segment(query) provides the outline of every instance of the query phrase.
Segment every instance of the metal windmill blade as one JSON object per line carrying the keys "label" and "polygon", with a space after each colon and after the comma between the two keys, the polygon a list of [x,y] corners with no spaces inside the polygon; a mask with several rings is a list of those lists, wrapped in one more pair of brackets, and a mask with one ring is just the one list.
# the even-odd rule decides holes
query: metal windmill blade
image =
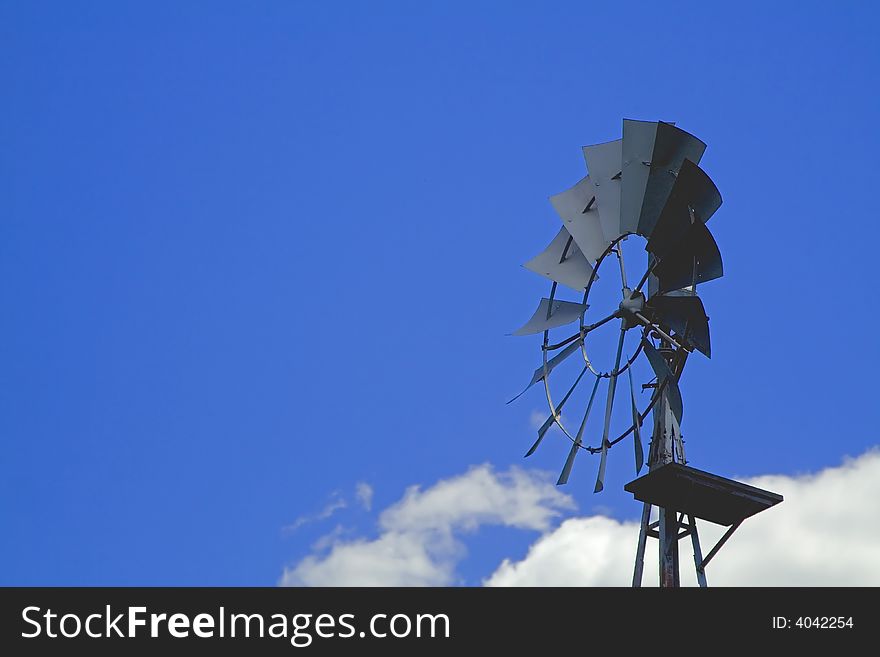
{"label": "metal windmill blade", "polygon": [[[529,457],[536,451],[549,429],[557,422],[560,413],[585,374],[590,370],[585,366],[581,372],[560,402],[556,405],[555,410],[539,428],[537,438],[535,442],[523,457]],[[596,386],[600,379],[596,377]]]}
{"label": "metal windmill blade", "polygon": [[597,377],[590,395],[584,416],[575,439],[572,443],[569,453],[560,475],[557,481],[557,485],[563,485],[567,483],[571,473],[576,455],[581,450],[583,442],[583,436],[587,421],[589,417],[600,381],[600,378]]}
{"label": "metal windmill blade", "polygon": [[701,221],[694,222],[675,248],[660,258],[653,268],[653,273],[658,279],[657,292],[661,294],[723,277],[723,264],[719,248],[709,229]]}
{"label": "metal windmill blade", "polygon": [[599,215],[600,223],[605,238],[609,243],[624,234],[620,222],[621,183],[622,175],[622,138],[611,142],[583,147],[583,154],[594,188],[595,202]]}
{"label": "metal windmill blade", "polygon": [[604,235],[601,224],[594,186],[589,176],[582,179],[572,188],[550,197],[550,201],[562,221],[565,228],[571,235],[581,251],[589,261],[595,262],[601,258],[610,244],[610,240]]}
{"label": "metal windmill blade", "polygon": [[624,232],[638,233],[641,210],[649,175],[658,122],[638,121],[624,119],[623,124],[620,228]]}
{"label": "metal windmill blade", "polygon": [[523,267],[548,279],[564,285],[574,290],[583,291],[589,282],[594,271],[584,255],[567,230],[563,227],[549,245],[535,257],[523,264]]}
{"label": "metal windmill blade", "polygon": [[571,343],[551,359],[547,360],[546,364],[541,366],[536,369],[529,383],[524,390],[507,402],[508,404],[514,401],[524,394],[531,387],[545,378],[545,371],[547,376],[559,365],[573,354],[580,350],[582,341],[576,340]]}
{"label": "metal windmill blade", "polygon": [[627,369],[630,390],[631,410],[633,421],[633,429],[635,461],[636,474],[639,474],[644,464],[644,452],[641,439],[641,421],[636,401],[632,376],[632,369]]}
{"label": "metal windmill blade", "polygon": [[658,295],[648,300],[648,305],[661,324],[670,328],[685,341],[706,356],[711,358],[711,350],[708,320],[703,304],[698,296],[672,296]]}
{"label": "metal windmill blade", "polygon": [[604,482],[609,444],[611,418],[616,388],[617,379],[620,372],[620,366],[625,336],[628,326],[627,319],[622,319],[614,366],[609,376],[609,382],[602,438],[601,443],[601,452],[599,469],[595,486],[593,492],[601,492],[604,488]]}
{"label": "metal windmill blade", "polygon": [[546,298],[542,298],[536,311],[526,324],[515,331],[512,335],[519,336],[541,333],[547,330],[577,321],[589,306],[584,304]]}
{"label": "metal windmill blade", "polygon": [[702,141],[670,123],[624,120],[623,135],[623,168],[621,190],[621,228],[649,238],[670,194],[677,175],[686,159],[698,164],[706,147]]}
{"label": "metal windmill blade", "polygon": [[668,123],[658,122],[651,164],[640,215],[638,233],[644,237],[649,238],[668,199],[677,176],[686,158],[698,164],[706,147],[703,142],[686,132]]}
{"label": "metal windmill blade", "polygon": [[681,424],[683,413],[683,405],[681,393],[678,384],[677,379],[666,360],[648,340],[643,340],[643,346],[644,352],[656,376],[657,382],[657,390],[666,389],[670,402],[671,408],[679,424]]}
{"label": "metal windmill blade", "polygon": [[662,211],[645,249],[660,258],[674,249],[687,235],[692,224],[698,221],[705,224],[722,204],[722,198],[712,179],[697,165],[686,159],[676,179],[668,200]]}

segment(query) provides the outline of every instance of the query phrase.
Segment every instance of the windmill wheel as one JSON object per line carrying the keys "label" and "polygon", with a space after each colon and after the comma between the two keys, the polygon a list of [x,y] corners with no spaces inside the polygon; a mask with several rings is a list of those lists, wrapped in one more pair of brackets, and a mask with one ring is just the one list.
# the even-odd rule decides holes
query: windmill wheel
{"label": "windmill wheel", "polygon": [[[542,381],[550,413],[526,457],[534,453],[551,427],[556,425],[572,444],[557,484],[567,483],[578,451],[601,454],[594,492],[603,490],[608,450],[632,434],[637,473],[645,464],[640,429],[645,417],[656,404],[668,405],[677,431],[683,414],[678,380],[687,357],[693,350],[711,356],[708,320],[696,286],[723,275],[720,251],[705,224],[722,204],[721,196],[711,179],[698,165],[706,144],[670,123],[623,120],[623,139],[582,148],[589,174],[570,189],[549,198],[563,225],[548,247],[523,266],[552,281],[549,296],[541,300],[532,318],[513,335],[543,334],[542,361],[525,390]],[[615,262],[621,293],[618,305],[594,309],[589,301],[602,265]],[[591,333],[615,321],[620,326],[611,367],[597,367],[593,361]],[[579,428],[572,432],[564,423],[560,412],[588,373],[594,380]],[[612,439],[612,412],[619,378],[625,372],[629,382],[631,423]],[[648,262],[639,282],[630,287],[625,268],[623,245],[630,238],[644,241]],[[655,375],[651,400],[641,413],[637,407],[632,367],[643,354]],[[557,402],[550,389],[551,374],[559,365],[577,353],[581,355],[584,366]],[[602,435],[594,446],[586,444],[583,436],[602,380],[607,382]],[[560,285],[583,294],[581,301],[569,301],[558,298]],[[624,358],[625,338],[630,331],[639,337],[631,356]],[[566,326],[568,334],[577,322],[576,333],[551,342],[551,335]],[[683,447],[677,457],[683,459]]]}

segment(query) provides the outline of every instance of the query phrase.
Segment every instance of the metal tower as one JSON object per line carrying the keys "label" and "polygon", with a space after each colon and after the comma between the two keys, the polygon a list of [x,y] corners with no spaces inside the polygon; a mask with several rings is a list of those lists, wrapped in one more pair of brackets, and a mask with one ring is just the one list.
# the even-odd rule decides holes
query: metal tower
{"label": "metal tower", "polygon": [[[582,148],[589,174],[570,189],[549,198],[563,225],[547,248],[523,266],[552,281],[549,297],[542,299],[533,317],[513,335],[543,334],[542,363],[523,392],[542,381],[550,412],[527,456],[533,454],[551,428],[556,427],[572,444],[557,484],[567,483],[577,455],[581,450],[600,456],[594,493],[604,489],[608,451],[632,434],[636,475],[645,464],[640,428],[653,410],[653,426],[648,455],[648,473],[624,485],[643,506],[632,585],[640,587],[648,538],[657,538],[661,587],[679,587],[679,541],[690,536],[699,586],[707,586],[705,567],[744,519],[782,501],[782,496],[695,469],[687,464],[681,430],[683,410],[679,381],[688,356],[695,351],[711,357],[708,320],[696,286],[724,275],[720,251],[706,223],[722,205],[721,195],[711,179],[698,165],[707,145],[671,123],[624,120],[622,139]],[[591,323],[586,319],[600,266],[613,257],[617,262],[613,278],[619,274],[621,295],[615,308]],[[627,281],[623,244],[631,235],[645,238],[648,267],[634,288]],[[589,353],[594,333],[620,320],[612,367],[596,366]],[[563,421],[562,411],[588,372],[594,379],[579,429],[570,432]],[[625,372],[629,381],[631,425],[612,439],[613,414],[618,378]],[[599,444],[585,445],[584,436],[601,381],[608,380]],[[650,402],[642,413],[638,408],[632,374],[642,353],[654,377],[641,388],[652,390]],[[574,381],[557,403],[550,387],[551,372],[571,366],[573,354],[582,355],[580,369],[571,372]],[[696,524],[697,518],[729,527],[718,543],[703,557]],[[576,322],[580,325],[576,333],[560,340],[550,340],[551,331]],[[581,302],[558,299],[560,285],[584,294]],[[637,343],[630,342],[632,356],[624,357],[627,334],[639,336]]]}

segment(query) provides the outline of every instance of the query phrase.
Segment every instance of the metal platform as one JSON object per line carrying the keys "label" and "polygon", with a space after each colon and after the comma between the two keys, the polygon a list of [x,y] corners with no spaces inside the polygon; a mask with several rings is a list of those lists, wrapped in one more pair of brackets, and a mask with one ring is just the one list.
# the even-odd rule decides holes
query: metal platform
{"label": "metal platform", "polygon": [[721,525],[729,526],[736,524],[753,515],[783,501],[781,495],[677,463],[668,463],[625,485],[624,489],[632,493],[637,500],[680,512]]}

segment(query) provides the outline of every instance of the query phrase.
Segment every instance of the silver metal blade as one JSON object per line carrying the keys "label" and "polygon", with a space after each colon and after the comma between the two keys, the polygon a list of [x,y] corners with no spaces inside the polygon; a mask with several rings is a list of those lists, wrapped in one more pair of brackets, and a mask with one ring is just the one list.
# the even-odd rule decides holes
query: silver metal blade
{"label": "silver metal blade", "polygon": [[557,481],[557,486],[567,484],[577,452],[580,451],[581,445],[581,441],[573,442],[562,471]]}
{"label": "silver metal blade", "polygon": [[[555,356],[547,361],[547,372],[548,374],[558,365],[574,353],[580,349],[583,340],[579,339],[573,342]],[[524,390],[506,403],[510,404],[521,396],[531,387],[535,384],[544,379],[544,366],[542,365],[536,369],[531,380]]]}
{"label": "silver metal blade", "polygon": [[622,173],[622,138],[611,142],[583,147],[583,154],[594,188],[601,226],[604,236],[608,241],[612,241],[623,234],[620,227],[620,197]]}
{"label": "silver metal blade", "polygon": [[624,342],[627,324],[626,320],[622,320],[619,340],[616,354],[614,367],[610,375],[603,430],[601,455],[599,472],[594,490],[594,493],[600,492],[604,487],[605,468],[607,457],[608,441],[614,397]]}
{"label": "silver metal blade", "polygon": [[550,201],[563,222],[563,225],[572,236],[583,254],[590,262],[595,263],[602,255],[610,243],[603,232],[600,220],[594,185],[588,175],[570,189],[550,197]]}
{"label": "silver metal blade", "polygon": [[666,360],[647,339],[643,341],[643,349],[656,376],[658,389],[665,383],[664,389],[666,390],[672,412],[680,425],[683,413],[683,406],[681,394],[676,377],[670,368]]}
{"label": "silver metal blade", "polygon": [[[534,444],[530,448],[524,456],[525,459],[530,456],[535,452],[542,441],[545,434],[539,433],[538,437]],[[550,427],[553,424],[552,419],[552,415],[551,418]]]}
{"label": "silver metal blade", "polygon": [[600,455],[600,460],[596,483],[594,489],[594,493],[600,493],[604,488],[604,481],[607,464],[607,446],[604,443]]}
{"label": "silver metal blade", "polygon": [[513,336],[519,336],[535,334],[579,320],[588,307],[586,304],[542,298],[538,307],[531,318],[521,327],[513,332]]}
{"label": "silver metal blade", "polygon": [[650,238],[661,212],[666,204],[673,186],[686,158],[698,164],[707,145],[694,136],[669,123],[660,121],[657,126],[649,173],[641,209],[638,227],[638,232],[646,238]]}
{"label": "silver metal blade", "polygon": [[[536,441],[524,456],[527,457],[533,454],[543,439],[548,430],[555,424],[555,417],[552,413],[538,430],[538,435]],[[560,402],[556,407],[557,414],[560,414],[565,404],[572,394],[582,378],[589,369],[585,366],[581,372]]]}
{"label": "silver metal blade", "polygon": [[711,357],[711,349],[708,319],[702,302],[698,296],[669,296],[659,295],[649,300],[649,305],[660,324],[669,327],[682,339],[708,357]]}
{"label": "silver metal blade", "polygon": [[638,474],[642,468],[644,463],[644,453],[640,433],[640,418],[635,396],[631,368],[627,369],[631,396],[631,405],[633,421],[633,429],[636,473]]}
{"label": "silver metal blade", "polygon": [[562,485],[567,483],[573,466],[574,460],[582,444],[582,439],[585,428],[595,397],[600,381],[600,377],[596,377],[595,381],[584,416],[559,478],[556,485]]}
{"label": "silver metal blade", "polygon": [[593,268],[567,230],[563,227],[547,247],[540,253],[522,265],[527,269],[544,277],[578,291],[583,291],[588,283],[593,272]]}
{"label": "silver metal blade", "polygon": [[642,205],[647,185],[657,129],[657,122],[640,121],[625,119],[623,123],[621,192],[620,213],[620,232],[638,232]]}
{"label": "silver metal blade", "polygon": [[692,223],[698,221],[706,223],[722,204],[722,199],[720,193],[709,176],[697,165],[686,158],[674,184],[668,200],[661,212],[646,247],[649,252],[661,258],[676,247],[687,235]]}
{"label": "silver metal blade", "polygon": [[664,256],[654,270],[659,282],[657,290],[659,294],[684,288],[693,284],[705,283],[723,276],[723,264],[720,251],[711,233],[704,223],[698,222],[691,225],[686,236],[673,251]]}

